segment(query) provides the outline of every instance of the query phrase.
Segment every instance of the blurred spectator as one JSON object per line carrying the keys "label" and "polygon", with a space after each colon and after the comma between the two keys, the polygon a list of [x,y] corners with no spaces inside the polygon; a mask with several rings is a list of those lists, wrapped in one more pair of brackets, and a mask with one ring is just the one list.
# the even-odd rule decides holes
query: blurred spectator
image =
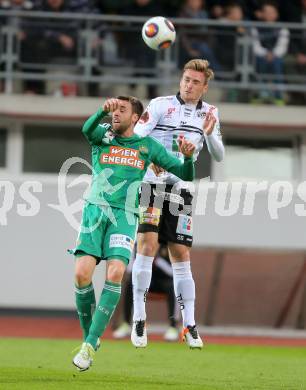
{"label": "blurred spectator", "polygon": [[28,0],[3,0],[1,1],[0,2],[0,9],[3,10],[30,10],[34,8],[34,4],[32,1]]}
{"label": "blurred spectator", "polygon": [[[300,77],[304,77],[304,81],[301,82],[305,85],[306,67],[306,28],[298,30],[295,29],[290,31],[291,37],[290,51],[292,56],[293,62],[293,66],[290,72],[294,73]],[[291,12],[290,17],[290,21],[294,22],[298,22],[305,27],[306,23],[306,0],[301,0],[299,10],[297,7]],[[291,103],[304,105],[306,102],[306,93],[300,92],[291,92],[290,97]]]}
{"label": "blurred spectator", "polygon": [[[35,9],[34,4],[35,3],[29,0],[3,0],[1,1],[0,2],[0,10],[6,11],[10,10],[23,11],[30,11]],[[21,19],[20,17],[12,16],[8,17],[2,17],[1,19],[1,23],[5,23],[8,24],[13,27],[17,28],[19,34],[22,35],[22,31],[24,23]]]}
{"label": "blurred spectator", "polygon": [[[306,31],[304,28],[301,32],[300,38],[297,43],[296,50],[296,59],[298,66],[302,67],[305,75],[306,61]],[[302,4],[301,23],[305,26],[306,24],[306,0],[302,0]]]}
{"label": "blurred spectator", "polygon": [[[78,22],[65,19],[48,18],[41,20],[34,19],[27,28],[22,38],[21,53],[21,59],[23,68],[31,71],[31,65],[34,69],[44,71],[44,64],[73,64],[76,60],[76,49]],[[43,11],[52,12],[58,14],[71,11],[65,0],[43,0],[42,7],[38,10]],[[35,93],[44,93],[44,82],[28,82],[28,92]]]}
{"label": "blurred spectator", "polygon": [[[223,26],[218,29],[217,39],[216,54],[219,62],[220,62],[223,71],[235,71],[235,58],[237,55],[237,40],[239,36],[245,34],[245,28],[241,26]],[[224,17],[220,19],[220,22],[239,22],[243,20],[244,16],[243,10],[241,4],[237,2],[232,2],[227,5],[224,9]]]}
{"label": "blurred spectator", "polygon": [[[229,26],[223,25],[222,27],[218,28],[216,36],[216,46],[215,46],[217,58],[221,66],[222,72],[220,77],[226,80],[239,81],[240,75],[237,70],[237,65],[239,62],[239,57],[240,55],[238,43],[239,38],[245,34],[245,28],[242,26]],[[244,16],[243,9],[240,2],[230,2],[224,9],[224,17],[220,19],[221,24],[225,24],[222,22],[239,22],[243,20]],[[236,89],[228,89],[225,94],[224,99],[225,101],[236,102],[241,100],[243,94]]]}
{"label": "blurred spectator", "polygon": [[[58,20],[50,19],[50,25],[49,29],[46,25],[49,21],[46,21],[43,31],[41,31],[47,47],[51,52],[51,57],[67,57],[71,58],[75,56],[76,46],[76,37],[77,27],[75,23],[67,20]],[[43,3],[42,11],[52,12],[57,13],[69,12],[70,9],[65,0],[45,0],[44,5]]]}
{"label": "blurred spectator", "polygon": [[207,9],[209,14],[209,18],[214,19],[220,19],[222,16],[223,18],[224,10],[224,1],[220,0],[206,0],[207,2]]}
{"label": "blurred spectator", "polygon": [[[220,65],[212,49],[212,36],[207,27],[195,27],[186,26],[182,32],[182,45],[183,51],[181,61],[183,63],[193,58],[204,58],[208,60],[213,70],[217,72],[221,70]],[[205,26],[205,21],[208,17],[208,15],[204,8],[205,4],[205,0],[185,0],[181,9],[178,15],[180,17],[194,19],[203,19],[203,26]]]}
{"label": "blurred spectator", "polygon": [[[131,25],[131,31],[128,32],[128,39],[126,39],[126,33],[124,34],[122,42],[125,49],[125,57],[133,63],[135,68],[147,68],[150,70],[155,67],[156,59],[156,52],[146,46],[139,31],[139,25],[135,26]],[[153,0],[134,0],[132,4],[124,9],[122,13],[126,15],[142,16],[146,16],[150,17],[154,16],[163,15],[163,10],[157,2]],[[157,96],[156,85],[148,85],[148,98],[151,99]],[[137,72],[136,76],[143,76],[145,72]],[[151,75],[148,72],[146,76]]]}
{"label": "blurred spectator", "polygon": [[[253,44],[253,49],[256,59],[257,73],[260,77],[260,81],[263,82],[268,79],[278,84],[283,82],[283,69],[284,65],[283,60],[288,51],[289,39],[289,30],[285,28],[273,28],[273,24],[278,20],[279,16],[278,10],[276,4],[272,1],[265,1],[262,5],[258,13],[259,18],[267,24],[267,27],[253,28],[252,30]],[[259,101],[269,102],[273,99],[274,103],[280,105],[284,104],[283,94],[280,90],[276,90],[272,92],[265,90],[260,91],[259,97]],[[261,75],[267,75],[264,77]]]}
{"label": "blurred spectator", "polygon": [[203,0],[185,0],[182,7],[180,12],[179,15],[183,17],[190,18],[206,19],[208,18],[208,14],[206,10],[205,9],[205,1]]}
{"label": "blurred spectator", "polygon": [[[23,58],[28,62],[48,63],[57,58],[67,58],[72,60],[76,54],[76,43],[77,25],[75,21],[59,19],[49,18],[42,21],[34,21],[24,37],[24,45]],[[65,0],[44,0],[41,11],[53,12],[57,14],[70,11],[70,8],[66,5]],[[34,47],[32,42],[36,43]]]}
{"label": "blurred spectator", "polygon": [[100,13],[105,14],[121,14],[125,8],[129,6],[131,2],[131,0],[94,0],[94,7],[98,9]]}
{"label": "blurred spectator", "polygon": [[300,20],[301,16],[301,12],[302,0],[289,0],[291,1],[285,0],[279,0],[277,1],[278,5],[278,8],[280,16],[280,21],[289,22],[295,22]]}
{"label": "blurred spectator", "polygon": [[[19,47],[19,44],[25,37],[29,20],[25,18],[23,19],[17,16],[11,16],[7,17],[0,17],[0,27],[5,24],[10,26],[10,27],[15,29],[17,41],[17,47]],[[34,2],[27,0],[2,0],[0,3],[0,10],[7,11],[31,11],[35,9]],[[5,46],[7,42],[4,38],[2,43],[4,46],[3,48],[6,52],[6,48]],[[2,63],[0,66],[0,70],[4,70],[6,65]],[[23,82],[23,86],[27,84],[27,82]],[[14,49],[16,49],[16,45],[14,45]],[[0,89],[2,89],[1,85]]]}
{"label": "blurred spectator", "polygon": [[68,5],[69,9],[71,12],[84,13],[88,13],[92,11],[93,9],[94,8],[91,0],[69,0]]}
{"label": "blurred spectator", "polygon": [[176,17],[178,13],[182,3],[182,0],[160,0],[160,2],[162,5],[165,12],[163,15],[170,17]]}

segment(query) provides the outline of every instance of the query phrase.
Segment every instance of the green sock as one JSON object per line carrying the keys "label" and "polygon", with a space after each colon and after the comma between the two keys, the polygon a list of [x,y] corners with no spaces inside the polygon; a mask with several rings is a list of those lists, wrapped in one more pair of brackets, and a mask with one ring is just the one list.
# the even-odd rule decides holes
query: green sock
{"label": "green sock", "polygon": [[100,299],[99,303],[97,307],[93,316],[92,321],[90,328],[88,337],[86,338],[86,342],[91,344],[95,348],[98,338],[102,335],[106,328],[119,301],[121,293],[121,284],[115,283],[106,280]]}
{"label": "green sock", "polygon": [[83,333],[83,337],[84,341],[85,341],[89,333],[89,329],[92,321],[92,316],[95,310],[96,306],[95,296],[93,284],[92,283],[88,285],[83,287],[75,287],[75,295],[76,305],[80,323],[81,328]]}

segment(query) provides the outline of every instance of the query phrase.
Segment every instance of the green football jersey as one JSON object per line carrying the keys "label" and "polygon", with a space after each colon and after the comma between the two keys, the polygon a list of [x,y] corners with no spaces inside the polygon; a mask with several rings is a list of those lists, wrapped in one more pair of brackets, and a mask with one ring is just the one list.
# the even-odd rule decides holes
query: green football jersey
{"label": "green football jersey", "polygon": [[150,137],[141,137],[135,134],[130,137],[122,137],[113,132],[110,124],[106,123],[99,124],[107,114],[100,109],[86,121],[83,127],[82,131],[85,136],[92,147],[92,182],[90,192],[85,198],[90,203],[101,205],[107,205],[138,213],[138,193],[139,187],[147,169],[148,165],[152,162],[186,181],[192,181],[194,177],[194,168],[193,159],[185,157],[183,162],[178,159],[168,152],[163,145],[156,140]]}

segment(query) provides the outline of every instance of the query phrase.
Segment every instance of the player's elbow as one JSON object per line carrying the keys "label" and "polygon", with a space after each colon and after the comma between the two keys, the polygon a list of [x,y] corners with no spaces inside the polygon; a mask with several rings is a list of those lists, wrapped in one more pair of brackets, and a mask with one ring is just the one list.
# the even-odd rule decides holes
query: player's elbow
{"label": "player's elbow", "polygon": [[88,118],[83,124],[82,129],[82,133],[85,135],[89,132],[92,126],[92,117]]}
{"label": "player's elbow", "polygon": [[213,154],[213,156],[216,162],[220,162],[223,161],[225,155],[225,151],[224,148],[220,148],[220,150],[219,150]]}
{"label": "player's elbow", "polygon": [[214,158],[216,162],[222,162],[224,158],[224,154],[220,155],[222,154],[215,156],[215,158]]}
{"label": "player's elbow", "polygon": [[195,178],[195,172],[194,167],[192,171],[193,172],[189,172],[183,175],[182,180],[187,181],[193,181]]}
{"label": "player's elbow", "polygon": [[86,122],[85,122],[82,128],[82,130],[81,130],[84,135],[88,132],[88,127]]}

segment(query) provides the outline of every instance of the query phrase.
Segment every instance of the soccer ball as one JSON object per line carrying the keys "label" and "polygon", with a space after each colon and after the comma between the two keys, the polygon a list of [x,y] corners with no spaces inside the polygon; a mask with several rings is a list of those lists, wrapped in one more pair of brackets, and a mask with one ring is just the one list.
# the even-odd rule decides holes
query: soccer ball
{"label": "soccer ball", "polygon": [[158,16],[159,17],[154,17],[147,20],[144,24],[142,28],[142,37],[144,41],[151,49],[156,50],[165,49],[171,46],[175,40],[176,32],[172,22],[164,17]]}

